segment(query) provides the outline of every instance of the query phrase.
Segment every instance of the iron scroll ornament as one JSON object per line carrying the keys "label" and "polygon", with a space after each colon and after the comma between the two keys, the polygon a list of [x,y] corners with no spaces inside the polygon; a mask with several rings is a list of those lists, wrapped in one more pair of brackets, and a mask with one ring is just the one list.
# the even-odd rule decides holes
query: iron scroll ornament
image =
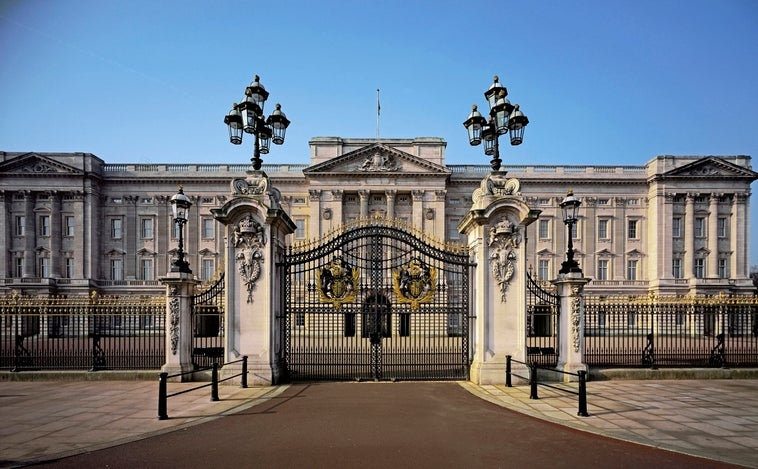
{"label": "iron scroll ornament", "polygon": [[397,301],[402,304],[410,304],[413,311],[418,310],[421,303],[430,303],[435,297],[436,269],[425,265],[419,258],[413,258],[408,264],[393,272],[393,291],[397,297]]}
{"label": "iron scroll ornament", "polygon": [[342,258],[335,258],[328,264],[322,268],[317,278],[317,288],[321,302],[331,303],[335,310],[339,310],[343,303],[353,302],[356,298],[356,294],[359,278],[359,271],[355,269]]}

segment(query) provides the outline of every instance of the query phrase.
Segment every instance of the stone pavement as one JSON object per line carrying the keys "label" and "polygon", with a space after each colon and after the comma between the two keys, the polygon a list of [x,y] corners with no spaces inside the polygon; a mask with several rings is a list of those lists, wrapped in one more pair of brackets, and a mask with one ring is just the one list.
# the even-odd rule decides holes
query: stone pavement
{"label": "stone pavement", "polygon": [[[465,382],[459,384],[476,396],[510,409],[542,419],[588,432],[720,461],[758,468],[758,380],[732,380],[592,381],[588,383],[588,417],[578,417],[576,396],[539,386],[540,400],[529,400],[529,386],[478,386]],[[157,381],[41,381],[0,383],[0,467],[16,467],[50,459],[91,451],[141,439],[195,425],[246,409],[274,398],[285,390],[286,386],[242,389],[234,386],[219,386],[219,402],[210,402],[210,387],[170,397],[168,401],[168,420],[160,421],[157,417],[157,397],[158,385]],[[168,392],[174,393],[203,383],[169,383]],[[575,383],[558,385],[576,391]]]}

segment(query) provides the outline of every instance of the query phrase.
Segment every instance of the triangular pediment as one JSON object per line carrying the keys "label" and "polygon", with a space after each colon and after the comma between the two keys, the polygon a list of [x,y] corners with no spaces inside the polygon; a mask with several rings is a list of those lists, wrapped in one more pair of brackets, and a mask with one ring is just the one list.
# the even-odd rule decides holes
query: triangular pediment
{"label": "triangular pediment", "polygon": [[687,164],[678,168],[674,169],[663,174],[663,178],[685,178],[689,179],[694,178],[746,178],[752,181],[758,179],[758,173],[746,168],[734,164],[718,157],[706,157]]}
{"label": "triangular pediment", "polygon": [[596,252],[595,255],[599,257],[614,257],[615,255],[614,253],[609,250],[604,248],[604,249],[601,250]]}
{"label": "triangular pediment", "polygon": [[81,170],[75,168],[39,154],[35,153],[26,153],[0,164],[0,174],[29,176],[38,175],[48,176],[57,174],[64,175],[78,175],[83,174]]}
{"label": "triangular pediment", "polygon": [[303,170],[304,175],[346,175],[357,176],[418,174],[447,176],[452,172],[447,167],[441,166],[424,159],[396,149],[384,144],[376,143],[331,159],[327,161],[311,166]]}
{"label": "triangular pediment", "polygon": [[636,249],[632,249],[626,253],[626,256],[632,258],[637,258],[642,257],[645,255],[640,250]]}

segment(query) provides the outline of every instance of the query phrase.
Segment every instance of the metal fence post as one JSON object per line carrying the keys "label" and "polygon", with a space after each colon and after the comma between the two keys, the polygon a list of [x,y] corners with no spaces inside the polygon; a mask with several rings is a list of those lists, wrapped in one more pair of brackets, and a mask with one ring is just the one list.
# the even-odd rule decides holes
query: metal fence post
{"label": "metal fence post", "polygon": [[578,411],[578,416],[588,417],[589,415],[587,409],[586,382],[587,372],[584,370],[578,370],[579,382],[579,388]]}
{"label": "metal fence post", "polygon": [[164,420],[168,419],[167,410],[167,381],[168,373],[162,371],[159,376],[159,384],[158,407],[158,416],[159,420]]}
{"label": "metal fence post", "polygon": [[511,359],[512,359],[511,355],[506,355],[506,386],[508,387],[512,387],[511,374]]}
{"label": "metal fence post", "polygon": [[211,399],[211,401],[219,401],[218,392],[218,363],[214,362],[212,365]]}
{"label": "metal fence post", "polygon": [[537,386],[537,366],[534,362],[529,365],[530,396],[529,399],[539,399],[538,395]]}
{"label": "metal fence post", "polygon": [[247,378],[247,363],[248,357],[243,355],[242,360],[242,367],[241,382],[241,386],[242,388],[246,388],[248,387]]}

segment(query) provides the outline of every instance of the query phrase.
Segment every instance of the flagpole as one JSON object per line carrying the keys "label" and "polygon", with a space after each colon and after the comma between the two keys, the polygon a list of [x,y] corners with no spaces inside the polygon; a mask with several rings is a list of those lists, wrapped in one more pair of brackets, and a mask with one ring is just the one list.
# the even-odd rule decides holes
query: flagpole
{"label": "flagpole", "polygon": [[380,91],[378,87],[376,91],[377,93],[377,108],[376,129],[376,137],[377,141],[379,140],[380,132],[380,102],[379,95]]}

